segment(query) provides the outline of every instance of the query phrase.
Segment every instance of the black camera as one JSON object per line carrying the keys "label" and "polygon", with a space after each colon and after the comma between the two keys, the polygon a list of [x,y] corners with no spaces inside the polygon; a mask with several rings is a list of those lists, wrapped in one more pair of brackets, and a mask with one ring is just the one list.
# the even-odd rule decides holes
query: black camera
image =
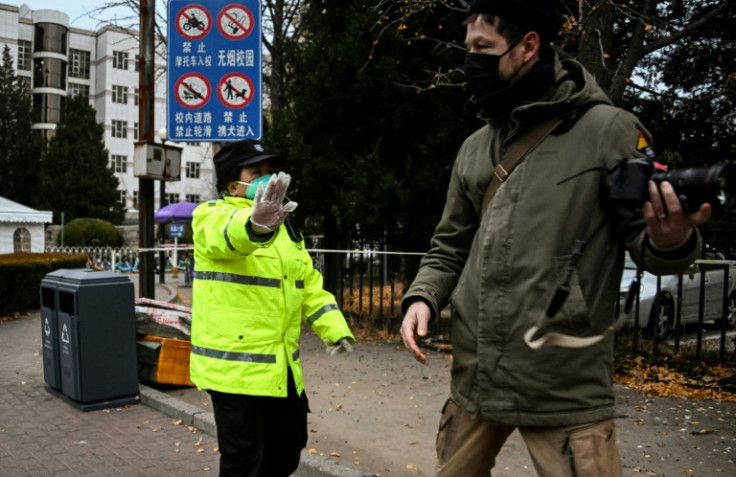
{"label": "black camera", "polygon": [[667,171],[665,167],[648,159],[639,158],[619,161],[612,170],[612,189],[611,196],[613,201],[631,206],[640,206],[649,199],[647,182],[651,180],[658,184],[664,181],[669,182],[673,187],[680,201],[683,210],[685,214],[696,212],[702,203],[710,203],[714,209],[729,211],[736,205],[736,170],[732,165],[724,164],[678,169]]}

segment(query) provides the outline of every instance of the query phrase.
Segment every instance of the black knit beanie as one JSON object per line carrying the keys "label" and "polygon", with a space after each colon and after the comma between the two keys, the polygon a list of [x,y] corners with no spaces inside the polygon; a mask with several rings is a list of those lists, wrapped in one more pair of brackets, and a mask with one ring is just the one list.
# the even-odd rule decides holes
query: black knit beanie
{"label": "black knit beanie", "polygon": [[559,30],[564,20],[561,14],[560,0],[473,0],[469,9],[469,14],[481,13],[495,15],[517,26],[527,30],[537,32],[543,41],[552,41],[558,36]]}

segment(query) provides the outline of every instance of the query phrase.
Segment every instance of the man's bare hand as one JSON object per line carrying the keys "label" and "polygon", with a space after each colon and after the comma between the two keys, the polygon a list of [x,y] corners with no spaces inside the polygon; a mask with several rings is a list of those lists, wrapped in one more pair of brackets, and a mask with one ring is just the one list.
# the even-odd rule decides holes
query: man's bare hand
{"label": "man's bare hand", "polygon": [[426,364],[427,359],[425,354],[423,354],[419,348],[417,341],[417,337],[425,337],[427,334],[428,326],[431,316],[431,311],[427,304],[421,301],[417,301],[410,305],[404,318],[401,326],[400,333],[405,346],[412,356],[422,364]]}
{"label": "man's bare hand", "polygon": [[643,205],[643,214],[647,222],[647,233],[652,244],[656,247],[662,249],[672,248],[682,244],[689,238],[692,232],[693,226],[703,224],[710,218],[712,209],[710,204],[702,204],[699,210],[685,216],[675,190],[669,182],[662,182],[658,189],[656,183],[649,181],[649,190],[650,200]]}

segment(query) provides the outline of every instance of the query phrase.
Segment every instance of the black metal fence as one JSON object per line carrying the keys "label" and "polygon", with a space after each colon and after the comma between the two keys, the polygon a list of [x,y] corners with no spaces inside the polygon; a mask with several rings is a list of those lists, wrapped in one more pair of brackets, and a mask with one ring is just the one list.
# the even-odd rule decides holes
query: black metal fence
{"label": "black metal fence", "polygon": [[[659,277],[654,296],[660,296],[665,290],[671,295],[673,307],[672,312],[671,332],[665,337],[653,335],[642,313],[643,307],[639,306],[651,297],[640,296],[636,299],[631,322],[618,333],[617,340],[633,353],[662,357],[669,355],[685,355],[694,359],[705,359],[726,362],[736,361],[733,332],[729,331],[729,317],[736,316],[736,295],[731,261],[696,261],[697,272],[691,277],[685,274],[677,277],[678,285],[676,289],[666,290]],[[316,267],[323,270],[325,276],[330,275],[337,278],[325,286],[334,293],[342,310],[352,326],[397,334],[402,318],[400,304],[406,290],[416,274],[423,254],[394,252],[368,249],[352,250],[336,250],[310,249]],[[121,258],[127,263],[134,263],[138,252],[134,249],[86,249],[82,251],[77,249],[68,251],[87,253],[98,263],[112,263],[111,269],[115,269]],[[431,326],[431,341],[443,343],[449,339],[452,310],[447,308]],[[714,273],[723,275],[717,293],[708,285]],[[697,306],[697,321],[684,319],[683,310],[692,311],[693,306]],[[719,294],[719,304],[715,312],[721,320],[713,323],[713,293]],[[696,301],[688,292],[693,285],[699,289]],[[172,251],[167,251],[166,256],[172,259]],[[329,274],[325,267],[329,261]]]}
{"label": "black metal fence", "polygon": [[[631,352],[636,355],[648,354],[656,359],[670,356],[724,362],[736,362],[736,332],[730,331],[736,322],[736,303],[735,262],[724,260],[697,260],[688,272],[673,277],[656,277],[656,287],[646,290],[639,287],[630,313],[632,320],[630,328],[623,329],[619,335],[631,340]],[[670,331],[663,335],[659,326],[651,326],[652,320],[659,320],[662,325],[667,324]],[[642,302],[648,302],[651,306],[641,307]],[[638,280],[645,280],[639,270]],[[646,311],[648,316],[643,316],[642,310]],[[668,285],[662,283],[669,278]]]}

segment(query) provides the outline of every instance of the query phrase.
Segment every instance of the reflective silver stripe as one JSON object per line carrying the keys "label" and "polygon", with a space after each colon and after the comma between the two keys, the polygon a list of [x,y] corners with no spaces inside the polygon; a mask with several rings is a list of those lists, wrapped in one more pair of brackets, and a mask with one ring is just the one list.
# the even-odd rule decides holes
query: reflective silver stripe
{"label": "reflective silver stripe", "polygon": [[236,251],[229,238],[228,233],[228,229],[231,222],[237,210],[236,210],[231,213],[231,214],[228,221],[224,229],[224,238],[226,243],[228,247],[231,251]]}
{"label": "reflective silver stripe", "polygon": [[299,359],[300,354],[300,350],[298,348],[292,355],[292,360],[295,361]]}
{"label": "reflective silver stripe", "polygon": [[331,304],[323,307],[312,315],[307,319],[308,324],[312,324],[324,314],[330,311],[337,310],[339,309],[337,305],[333,304]]}
{"label": "reflective silver stripe", "polygon": [[272,355],[248,353],[224,351],[205,348],[197,346],[191,346],[191,353],[210,358],[223,359],[223,360],[248,362],[263,363],[276,363],[276,356]]}
{"label": "reflective silver stripe", "polygon": [[299,289],[303,289],[305,286],[305,281],[303,280],[296,280],[296,288]]}
{"label": "reflective silver stripe", "polygon": [[195,271],[194,274],[194,279],[207,280],[213,280],[246,285],[253,285],[278,288],[281,286],[281,281],[277,279],[241,275],[221,272]]}

